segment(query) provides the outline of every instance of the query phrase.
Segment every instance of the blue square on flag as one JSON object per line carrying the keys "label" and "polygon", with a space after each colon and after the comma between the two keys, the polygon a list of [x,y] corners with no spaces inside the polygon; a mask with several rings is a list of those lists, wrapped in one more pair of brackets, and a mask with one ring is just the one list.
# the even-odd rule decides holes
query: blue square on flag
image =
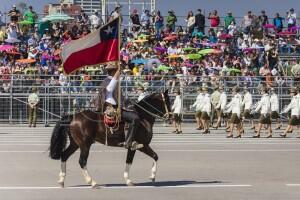
{"label": "blue square on flag", "polygon": [[119,19],[117,18],[105,25],[100,28],[100,39],[103,41],[104,40],[117,39],[118,37],[118,33],[119,23],[118,25]]}

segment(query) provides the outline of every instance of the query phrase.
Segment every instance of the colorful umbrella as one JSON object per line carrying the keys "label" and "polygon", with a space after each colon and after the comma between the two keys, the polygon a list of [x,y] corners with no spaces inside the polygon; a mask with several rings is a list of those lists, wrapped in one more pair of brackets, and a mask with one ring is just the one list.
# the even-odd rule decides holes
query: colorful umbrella
{"label": "colorful umbrella", "polygon": [[167,52],[167,49],[163,47],[155,47],[154,50],[162,53]]}
{"label": "colorful umbrella", "polygon": [[201,50],[197,53],[203,55],[204,55],[212,53],[214,50],[215,49],[205,49]]}
{"label": "colorful umbrella", "polygon": [[18,24],[23,25],[30,25],[34,24],[34,22],[26,20],[25,20],[18,22]]}
{"label": "colorful umbrella", "polygon": [[265,24],[263,27],[267,29],[275,29],[277,27],[275,25],[271,24]]}
{"label": "colorful umbrella", "polygon": [[140,34],[138,37],[138,39],[146,39],[150,37],[150,35]]}
{"label": "colorful umbrella", "polygon": [[197,60],[201,58],[203,56],[199,54],[189,54],[185,56],[187,58],[191,60]]}
{"label": "colorful umbrella", "polygon": [[131,63],[138,65],[139,64],[145,64],[146,62],[146,60],[144,59],[134,59],[136,60],[132,60]]}
{"label": "colorful umbrella", "polygon": [[168,36],[163,39],[163,40],[168,41],[173,41],[177,39],[179,37],[176,35],[170,35],[172,36]]}
{"label": "colorful umbrella", "polygon": [[28,64],[36,62],[36,60],[34,59],[20,59],[15,61],[21,64]]}
{"label": "colorful umbrella", "polygon": [[196,48],[190,47],[185,47],[187,48],[183,48],[183,50],[188,52],[191,51],[196,50]]}
{"label": "colorful umbrella", "polygon": [[137,43],[141,43],[148,42],[148,40],[144,39],[140,39],[136,40],[133,40],[133,42]]}
{"label": "colorful umbrella", "polygon": [[48,15],[43,18],[42,17],[42,21],[46,21],[57,22],[71,20],[75,19],[74,18],[62,13],[56,13],[58,14],[54,14]]}
{"label": "colorful umbrella", "polygon": [[200,51],[197,53],[203,55],[210,54],[218,54],[222,53],[222,51],[218,49],[204,49]]}
{"label": "colorful umbrella", "polygon": [[12,50],[14,47],[15,46],[9,45],[0,45],[0,50],[1,52],[6,51]]}
{"label": "colorful umbrella", "polygon": [[173,54],[168,56],[169,59],[173,59],[183,57],[180,55]]}
{"label": "colorful umbrella", "polygon": [[172,69],[172,68],[165,65],[161,65],[156,69],[159,71],[168,71],[168,70]]}
{"label": "colorful umbrella", "polygon": [[231,73],[241,73],[241,70],[234,68],[228,68],[227,72],[228,71]]}

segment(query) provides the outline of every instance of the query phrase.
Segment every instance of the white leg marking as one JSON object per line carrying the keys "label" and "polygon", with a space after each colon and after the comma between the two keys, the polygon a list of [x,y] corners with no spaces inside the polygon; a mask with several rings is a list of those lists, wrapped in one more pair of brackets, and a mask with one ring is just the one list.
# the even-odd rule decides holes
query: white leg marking
{"label": "white leg marking", "polygon": [[98,185],[97,184],[92,178],[89,174],[89,173],[86,166],[82,169],[82,172],[85,180],[87,184],[89,184],[94,187],[94,186]]}
{"label": "white leg marking", "polygon": [[59,174],[59,178],[58,183],[62,186],[60,187],[64,187],[64,182],[66,174],[66,162],[61,162],[61,170]]}
{"label": "white leg marking", "polygon": [[156,176],[157,170],[157,162],[155,161],[154,160],[153,165],[151,170],[151,174],[150,179],[154,181]]}
{"label": "white leg marking", "polygon": [[132,185],[133,184],[129,177],[129,173],[131,166],[131,164],[127,164],[126,162],[126,165],[124,173],[124,178],[127,185]]}

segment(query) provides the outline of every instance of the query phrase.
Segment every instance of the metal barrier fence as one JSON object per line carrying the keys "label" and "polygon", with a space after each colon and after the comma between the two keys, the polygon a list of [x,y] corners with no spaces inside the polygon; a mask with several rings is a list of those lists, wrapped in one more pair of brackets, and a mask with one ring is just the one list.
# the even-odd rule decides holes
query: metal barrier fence
{"label": "metal barrier fence", "polygon": [[[0,100],[0,123],[25,124],[28,120],[28,97],[33,87],[38,88],[38,95],[40,100],[37,118],[38,122],[46,126],[57,121],[62,114],[69,113],[73,113],[81,110],[94,108],[95,100],[98,95],[99,86],[105,77],[103,76],[91,76],[91,80],[87,81],[82,81],[79,76],[70,76],[64,82],[59,82],[58,77],[53,78],[47,77],[43,77],[43,79],[35,78],[31,76],[10,75],[10,77],[5,79],[0,79],[0,83],[7,88],[5,90],[1,87]],[[229,95],[228,101],[230,98],[230,90],[233,86],[237,85],[241,88],[245,87],[249,88],[253,96],[255,103],[261,98],[258,90],[259,86],[265,82],[263,77],[254,77],[250,78],[240,77],[220,77],[218,81],[215,81],[201,77],[191,81],[191,77],[168,77],[158,80],[147,80],[130,76],[122,78],[121,87],[123,96],[130,99],[136,99],[138,95],[135,88],[139,85],[143,85],[149,93],[156,91],[162,91],[169,89],[171,101],[175,98],[173,92],[175,88],[180,88],[182,92],[184,121],[194,120],[194,111],[189,108],[194,102],[197,95],[197,89],[205,85],[209,87],[211,93],[214,83],[224,86]],[[295,81],[293,77],[282,77],[272,82],[280,98],[280,111],[289,103],[290,99],[288,91],[291,87],[298,85],[299,81]]]}

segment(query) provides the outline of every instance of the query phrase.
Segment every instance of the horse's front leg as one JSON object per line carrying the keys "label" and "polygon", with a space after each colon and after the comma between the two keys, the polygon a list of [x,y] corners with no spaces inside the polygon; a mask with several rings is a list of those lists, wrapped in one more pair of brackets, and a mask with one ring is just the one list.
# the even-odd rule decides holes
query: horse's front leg
{"label": "horse's front leg", "polygon": [[152,182],[155,182],[157,171],[157,166],[158,156],[149,145],[145,145],[143,148],[139,149],[139,150],[147,155],[152,158],[154,159],[153,164],[151,169],[151,173],[150,177],[149,177]]}
{"label": "horse's front leg", "polygon": [[98,185],[95,180],[93,180],[88,171],[87,166],[87,160],[89,155],[90,145],[88,147],[80,148],[81,152],[80,153],[79,163],[82,169],[82,172],[85,180],[87,184],[91,185],[94,188],[98,187]]}
{"label": "horse's front leg", "polygon": [[133,151],[129,149],[128,150],[127,152],[126,165],[124,173],[124,177],[125,181],[128,186],[134,186],[133,182],[131,181],[129,173],[130,175],[130,170],[135,154],[136,151],[135,150]]}

